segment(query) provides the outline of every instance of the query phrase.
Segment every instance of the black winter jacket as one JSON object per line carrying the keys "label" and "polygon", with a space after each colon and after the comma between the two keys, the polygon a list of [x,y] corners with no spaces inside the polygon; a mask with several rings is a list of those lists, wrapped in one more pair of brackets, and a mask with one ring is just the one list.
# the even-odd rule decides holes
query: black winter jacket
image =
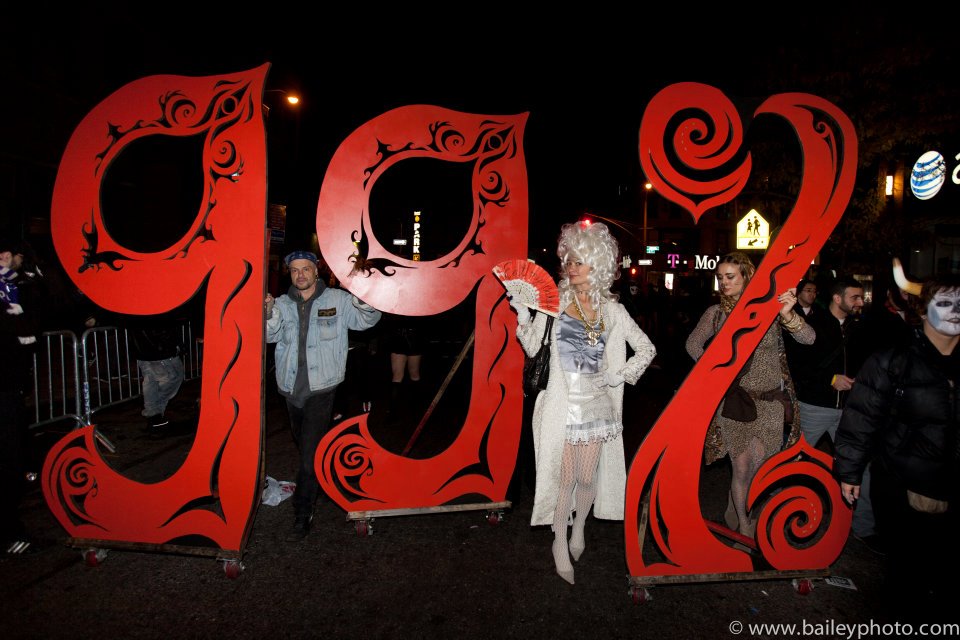
{"label": "black winter jacket", "polygon": [[870,347],[866,343],[861,320],[851,315],[842,326],[829,310],[813,313],[808,321],[815,330],[817,337],[813,345],[802,345],[794,347],[790,364],[798,399],[807,404],[837,409],[843,409],[849,392],[835,390],[831,384],[834,374],[842,374],[856,378]]}
{"label": "black winter jacket", "polygon": [[175,357],[182,352],[180,335],[181,331],[179,326],[162,324],[153,326],[137,326],[131,327],[129,332],[134,354],[137,360],[148,361],[159,361]]}
{"label": "black winter jacket", "polygon": [[944,500],[957,497],[960,466],[957,449],[958,407],[956,390],[951,381],[956,382],[960,364],[960,349],[956,349],[951,356],[942,356],[918,328],[908,346],[885,349],[868,358],[861,368],[847,402],[838,428],[835,449],[834,472],[839,481],[859,486],[865,466],[875,457],[908,489],[929,497]]}

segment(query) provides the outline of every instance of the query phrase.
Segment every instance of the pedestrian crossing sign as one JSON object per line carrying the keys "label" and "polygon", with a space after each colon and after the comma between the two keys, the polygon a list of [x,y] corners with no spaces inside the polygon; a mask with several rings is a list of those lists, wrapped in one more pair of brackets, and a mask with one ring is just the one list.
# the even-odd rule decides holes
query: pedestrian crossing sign
{"label": "pedestrian crossing sign", "polygon": [[755,209],[751,209],[737,224],[737,243],[736,245],[738,249],[765,249],[768,247],[770,235],[770,228],[768,223]]}

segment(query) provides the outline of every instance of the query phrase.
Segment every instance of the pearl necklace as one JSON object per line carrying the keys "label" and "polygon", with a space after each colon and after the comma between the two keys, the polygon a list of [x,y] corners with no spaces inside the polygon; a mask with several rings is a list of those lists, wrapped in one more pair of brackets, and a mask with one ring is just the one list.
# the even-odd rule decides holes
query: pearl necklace
{"label": "pearl necklace", "polygon": [[577,311],[581,321],[585,328],[586,338],[587,342],[592,346],[597,346],[599,339],[605,328],[603,316],[602,304],[599,309],[597,321],[592,324],[587,321],[583,310],[576,295],[574,295],[574,300]]}

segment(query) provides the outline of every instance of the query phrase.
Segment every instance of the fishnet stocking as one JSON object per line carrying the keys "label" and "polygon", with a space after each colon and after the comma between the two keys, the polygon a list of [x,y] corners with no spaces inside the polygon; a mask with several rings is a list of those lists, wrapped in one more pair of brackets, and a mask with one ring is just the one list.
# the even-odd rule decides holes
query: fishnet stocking
{"label": "fishnet stocking", "polygon": [[578,560],[585,547],[584,530],[588,514],[597,496],[596,478],[602,443],[598,441],[582,445],[574,446],[574,463],[576,479],[576,499],[575,508],[576,514],[573,524],[570,542],[570,551],[574,558]]}
{"label": "fishnet stocking", "polygon": [[569,554],[567,535],[567,524],[571,508],[572,494],[576,479],[575,470],[575,447],[569,443],[565,443],[562,451],[557,503],[555,509],[553,526],[555,537],[552,549],[557,572],[562,575],[566,574],[573,575],[573,569]]}
{"label": "fishnet stocking", "polygon": [[744,535],[753,537],[756,523],[748,517],[746,510],[746,502],[749,486],[755,474],[766,458],[765,449],[758,438],[750,438],[747,448],[735,457],[731,456],[733,474],[731,484],[731,495],[734,507],[736,511],[739,523],[739,532]]}
{"label": "fishnet stocking", "polygon": [[[571,551],[577,559],[585,548],[584,531],[587,516],[597,495],[596,476],[602,444],[601,442],[593,442],[585,444],[573,445],[565,442],[562,453],[557,505],[555,509],[553,525],[555,536],[552,550],[558,573],[572,575],[573,569],[570,559]],[[576,487],[576,516],[573,523],[573,529],[569,544],[567,540],[567,525],[570,513],[574,487]]]}

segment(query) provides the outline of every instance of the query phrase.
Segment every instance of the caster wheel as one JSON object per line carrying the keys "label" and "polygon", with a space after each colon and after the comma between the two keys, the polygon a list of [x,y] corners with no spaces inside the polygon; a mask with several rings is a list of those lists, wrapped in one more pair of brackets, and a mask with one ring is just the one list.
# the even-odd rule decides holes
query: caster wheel
{"label": "caster wheel", "polygon": [[496,525],[500,524],[503,520],[503,511],[492,511],[487,513],[487,518],[489,525]]}
{"label": "caster wheel", "polygon": [[794,579],[792,583],[797,593],[803,595],[807,595],[813,591],[814,587],[812,581],[808,579]]}
{"label": "caster wheel", "polygon": [[238,560],[226,560],[223,567],[226,577],[232,580],[239,577],[243,570],[243,564]]}
{"label": "caster wheel", "polygon": [[89,567],[96,567],[100,565],[106,557],[107,551],[104,549],[98,549],[93,548],[84,550],[82,556],[85,564]]}
{"label": "caster wheel", "polygon": [[630,595],[634,604],[640,604],[648,601],[652,599],[649,590],[643,587],[633,586],[630,590]]}
{"label": "caster wheel", "polygon": [[356,520],[355,523],[355,528],[356,532],[359,537],[364,537],[371,536],[373,532],[372,529],[372,524],[366,520]]}

